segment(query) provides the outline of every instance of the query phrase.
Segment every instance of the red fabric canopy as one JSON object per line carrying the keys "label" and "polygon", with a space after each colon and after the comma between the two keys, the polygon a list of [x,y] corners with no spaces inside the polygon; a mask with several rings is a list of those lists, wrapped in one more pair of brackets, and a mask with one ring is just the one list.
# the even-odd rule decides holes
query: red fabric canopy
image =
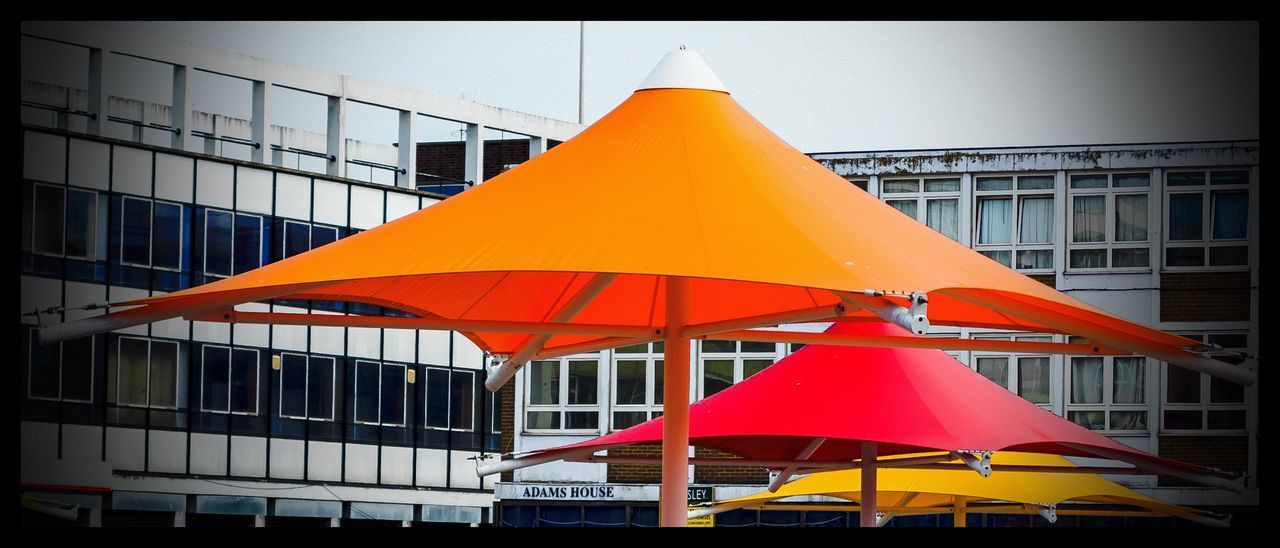
{"label": "red fabric canopy", "polygon": [[[814,438],[828,438],[808,459],[830,461],[860,458],[860,441],[879,442],[879,456],[937,451],[1016,451],[1111,459],[1119,451],[1126,461],[1139,465],[1147,461],[1199,472],[1207,469],[1146,454],[1089,430],[1029,402],[975,372],[940,350],[810,345],[736,385],[690,406],[690,445],[725,450],[748,459],[779,460],[795,459]],[[585,448],[601,448],[662,441],[662,418],[657,418],[634,427],[582,443],[536,452],[533,456],[576,453]],[[839,322],[828,329],[828,333],[911,336],[905,330],[891,324],[875,322]]]}

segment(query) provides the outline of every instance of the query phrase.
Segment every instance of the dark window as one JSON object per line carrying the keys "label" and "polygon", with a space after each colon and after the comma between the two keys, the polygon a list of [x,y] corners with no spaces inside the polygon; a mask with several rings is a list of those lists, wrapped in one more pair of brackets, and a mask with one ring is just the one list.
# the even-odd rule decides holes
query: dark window
{"label": "dark window", "polygon": [[307,411],[308,417],[328,420],[332,420],[334,415],[334,380],[335,358],[311,357],[309,361],[307,392],[308,396]]}
{"label": "dark window", "polygon": [[33,214],[33,250],[38,253],[63,254],[64,214],[64,191],[60,188],[43,185],[35,185]]}
{"label": "dark window", "polygon": [[156,267],[177,270],[181,268],[182,237],[182,209],[180,205],[161,202],[155,202],[154,207],[154,219],[151,236],[152,244],[152,265]]}
{"label": "dark window", "polygon": [[122,243],[121,260],[125,263],[146,266],[151,266],[150,240],[152,215],[152,202],[148,200],[124,197],[121,220],[122,224]]}
{"label": "dark window", "polygon": [[337,240],[338,230],[332,227],[316,226],[311,226],[311,241],[310,248],[314,249]]}
{"label": "dark window", "polygon": [[69,190],[68,194],[66,232],[66,255],[71,257],[92,258],[96,247],[95,232],[96,225],[97,197],[96,193],[74,190]]}
{"label": "dark window", "polygon": [[235,349],[232,353],[232,359],[229,384],[230,390],[230,400],[229,404],[231,412],[248,413],[257,413],[257,397],[259,354],[257,350],[241,349]]}
{"label": "dark window", "polygon": [[242,214],[235,214],[235,239],[234,243],[235,273],[239,274],[261,266],[262,217]]}
{"label": "dark window", "polygon": [[225,347],[204,346],[202,353],[203,360],[202,367],[202,389],[201,410],[226,412],[228,408],[230,368],[230,349]]}
{"label": "dark window", "polygon": [[1200,403],[1200,373],[1176,366],[1170,365],[1167,371],[1167,396],[1166,401],[1170,403]]}
{"label": "dark window", "polygon": [[449,411],[449,374],[447,370],[428,368],[426,372],[427,379],[426,392],[426,426],[441,428],[449,427],[448,415]]}
{"label": "dark window", "polygon": [[1203,240],[1203,195],[1198,193],[1190,194],[1177,193],[1169,195],[1170,200],[1169,211],[1169,240]]}
{"label": "dark window", "polygon": [[282,353],[280,367],[281,399],[279,412],[281,416],[302,418],[307,416],[307,393],[308,371],[307,357],[295,354]]}
{"label": "dark window", "polygon": [[29,373],[29,396],[35,398],[45,398],[56,399],[60,397],[59,391],[60,381],[60,344],[39,344],[37,333],[33,330],[31,334],[31,351]]}
{"label": "dark window", "polygon": [[310,249],[311,227],[307,224],[289,221],[285,221],[284,226],[284,257],[290,257],[304,252]]}
{"label": "dark window", "polygon": [[383,364],[382,369],[381,385],[382,389],[380,422],[384,424],[394,424],[398,425],[404,423],[405,383],[405,366],[388,364]]}
{"label": "dark window", "polygon": [[360,422],[378,422],[379,398],[379,364],[375,362],[356,361],[356,387],[355,391],[356,405],[355,421]]}
{"label": "dark window", "polygon": [[232,274],[232,230],[233,214],[222,211],[206,210],[205,256],[205,272],[209,274],[228,276]]}
{"label": "dark window", "polygon": [[451,420],[450,426],[455,429],[468,430],[474,429],[473,416],[474,412],[475,378],[474,373],[467,371],[453,371],[451,381],[451,404],[450,408]]}

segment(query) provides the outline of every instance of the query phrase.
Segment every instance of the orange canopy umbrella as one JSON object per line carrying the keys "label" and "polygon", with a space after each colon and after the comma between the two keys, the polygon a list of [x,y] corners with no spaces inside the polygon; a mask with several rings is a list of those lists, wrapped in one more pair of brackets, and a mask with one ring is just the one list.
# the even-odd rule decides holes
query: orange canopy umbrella
{"label": "orange canopy umbrella", "polygon": [[[670,489],[682,494],[686,451],[680,428],[686,412],[689,337],[969,349],[978,347],[1097,354],[1143,354],[1240,383],[1252,384],[1253,372],[1199,355],[1201,343],[1124,320],[1031,280],[908,218],[786,144],[742,109],[696,53],[671,51],[626,101],[574,138],[456,197],[360,234],[218,282],[112,306],[137,305],[129,310],[41,329],[42,340],[49,342],[181,316],[191,319],[252,323],[369,326],[459,330],[488,353],[508,356],[485,383],[495,390],[527,361],[661,339],[667,340],[669,451]],[[1082,344],[1059,344],[923,339],[903,337],[824,339],[818,334],[759,333],[748,328],[846,316],[894,322],[923,335],[930,323],[1074,334],[1089,340]],[[409,318],[234,312],[236,304],[277,298],[349,301],[387,306],[418,316]],[[684,523],[683,497],[671,505],[666,523]]]}

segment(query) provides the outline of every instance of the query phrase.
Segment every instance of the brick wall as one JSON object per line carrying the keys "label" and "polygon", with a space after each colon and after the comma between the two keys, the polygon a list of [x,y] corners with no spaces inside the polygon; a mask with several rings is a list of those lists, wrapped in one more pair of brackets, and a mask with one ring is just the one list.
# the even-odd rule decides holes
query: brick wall
{"label": "brick wall", "polygon": [[[1248,436],[1159,436],[1159,456],[1220,469],[1237,474],[1242,474],[1248,471]],[[1198,485],[1178,478],[1163,475],[1158,478],[1158,485],[1174,487]]]}
{"label": "brick wall", "polygon": [[[514,434],[515,430],[514,423],[515,403],[514,399],[515,381],[506,382],[499,390],[498,394],[502,415],[500,419],[500,453],[508,454],[514,451]],[[513,472],[503,472],[500,477],[500,481],[507,482],[513,481]],[[503,457],[505,461],[508,457]]]}
{"label": "brick wall", "polygon": [[1027,275],[1032,279],[1041,283],[1049,287],[1056,289],[1056,274],[1039,274],[1037,275]]}
{"label": "brick wall", "polygon": [[[417,171],[458,180],[465,180],[465,142],[442,142],[418,143],[417,160]],[[509,139],[507,140],[488,140],[484,142],[484,179],[488,180],[500,174],[504,165],[522,163],[528,160],[529,144],[528,139]],[[434,182],[426,177],[418,176],[416,180],[420,183]]]}
{"label": "brick wall", "polygon": [[[611,483],[661,483],[661,466],[657,464],[620,464],[612,463],[607,465],[607,481]],[[607,454],[611,456],[628,456],[661,457],[661,444],[640,444],[636,445],[610,449]]]}
{"label": "brick wall", "polygon": [[[695,466],[694,477],[695,483],[704,484],[752,484],[763,485],[768,483],[769,475],[767,470],[758,466]],[[735,458],[739,455],[708,448],[699,447],[695,449],[695,457],[706,458]]]}
{"label": "brick wall", "polygon": [[1248,321],[1250,317],[1250,272],[1198,272],[1194,273],[1161,273],[1161,321]]}

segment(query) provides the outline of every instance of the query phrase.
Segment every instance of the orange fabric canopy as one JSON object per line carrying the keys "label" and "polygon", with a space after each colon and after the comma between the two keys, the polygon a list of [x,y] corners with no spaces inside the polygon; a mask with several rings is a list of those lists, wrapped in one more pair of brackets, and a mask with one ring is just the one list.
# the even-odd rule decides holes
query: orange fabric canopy
{"label": "orange fabric canopy", "polygon": [[[802,309],[841,302],[835,291],[927,292],[931,323],[1088,335],[1083,330],[1107,333],[1108,340],[1090,336],[1097,343],[1137,353],[1204,360],[1191,352],[1201,343],[1124,320],[1059,292],[995,262],[894,210],[782,141],[740,107],[726,91],[669,88],[640,90],[576,137],[464,193],[384,225],[225,280],[125,304],[143,306],[112,314],[110,329],[182,315],[222,311],[243,302],[276,298],[338,300],[384,305],[424,317],[545,322],[597,273],[619,274],[573,322],[659,327],[664,319],[665,276],[691,277],[689,322],[693,324]],[[507,353],[522,344],[527,334],[463,332],[486,352]],[[601,338],[597,336],[557,334],[546,343],[547,349]]]}

